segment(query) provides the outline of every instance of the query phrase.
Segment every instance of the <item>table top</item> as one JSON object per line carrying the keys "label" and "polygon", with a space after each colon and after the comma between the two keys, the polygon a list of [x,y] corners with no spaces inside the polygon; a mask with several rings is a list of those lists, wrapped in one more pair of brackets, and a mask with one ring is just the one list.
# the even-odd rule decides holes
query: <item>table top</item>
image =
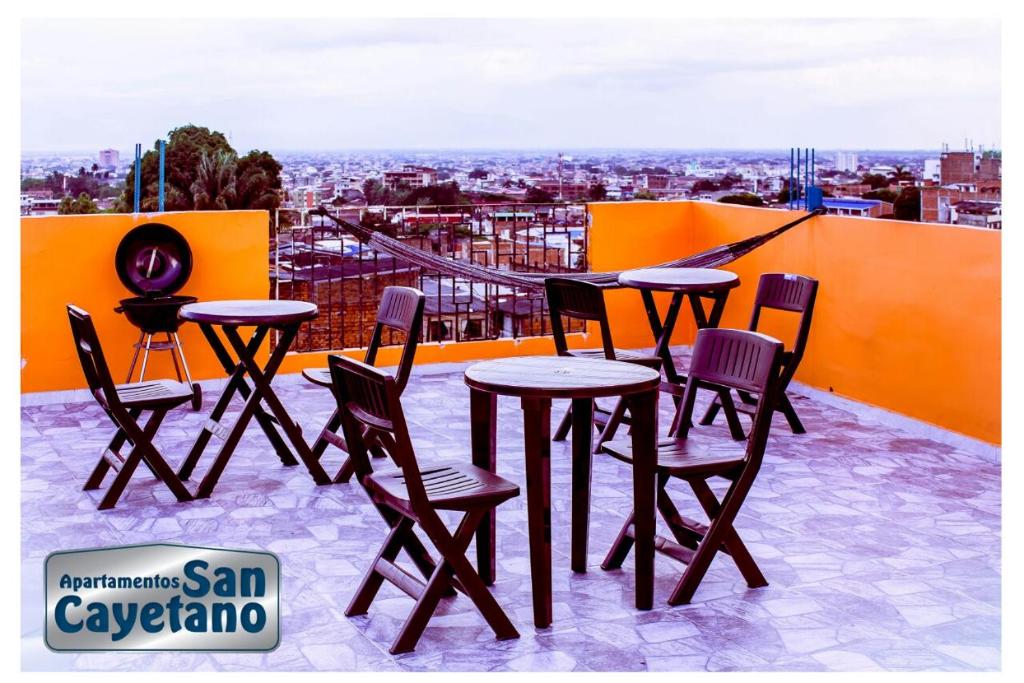
{"label": "table top", "polygon": [[610,360],[556,356],[528,356],[497,359],[474,364],[465,371],[465,383],[472,388],[503,395],[560,398],[594,398],[622,395],[649,391],[659,386],[662,377],[658,371],[639,365]]}
{"label": "table top", "polygon": [[618,278],[621,286],[662,291],[711,292],[731,289],[741,284],[738,275],[729,271],[707,268],[685,268],[658,267],[624,271]]}
{"label": "table top", "polygon": [[314,304],[300,301],[286,300],[223,300],[221,301],[207,301],[185,305],[179,310],[179,318],[187,321],[220,325],[261,326],[285,326],[303,322],[317,317],[319,308]]}

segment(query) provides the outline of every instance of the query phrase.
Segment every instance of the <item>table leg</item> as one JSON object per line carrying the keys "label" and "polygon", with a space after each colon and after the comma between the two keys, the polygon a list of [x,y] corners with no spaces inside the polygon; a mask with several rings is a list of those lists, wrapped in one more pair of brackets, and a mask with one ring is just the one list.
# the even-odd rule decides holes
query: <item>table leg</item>
{"label": "table leg", "polygon": [[[255,415],[258,423],[272,445],[284,465],[293,466],[299,464],[274,426],[274,418],[265,411],[261,405],[257,404]],[[230,374],[237,369],[244,369],[244,365],[240,362],[233,361],[230,355],[211,325],[201,323],[200,327],[205,337],[225,371]],[[251,356],[255,355],[269,331],[268,327],[256,327],[246,347],[247,352]],[[243,400],[247,400],[251,394],[251,390],[242,373],[235,388],[241,395]],[[219,421],[219,417],[213,420]]]}
{"label": "table leg", "polygon": [[[470,389],[471,431],[471,455],[473,464],[492,473],[496,472],[496,411],[497,395],[475,389]],[[493,585],[496,573],[495,552],[495,530],[496,522],[495,511],[491,510],[485,516],[476,532],[476,547],[478,572],[486,585]]]}
{"label": "table leg", "polygon": [[635,601],[638,609],[652,609],[653,597],[656,523],[655,514],[656,499],[657,415],[658,391],[654,390],[629,397],[630,411],[633,417],[632,442],[634,459],[633,466],[634,512]]}
{"label": "table leg", "polygon": [[298,331],[298,325],[291,325],[284,328],[276,346],[265,368],[261,369],[234,327],[224,326],[225,334],[252,379],[254,387],[252,398],[256,399],[256,409],[260,400],[265,402],[288,438],[296,452],[314,480],[319,485],[330,484],[331,480],[303,438],[298,424],[292,420],[272,388],[272,381],[277,371]]}
{"label": "table leg", "polygon": [[593,399],[573,399],[572,404],[572,523],[571,566],[573,571],[582,573],[586,572],[592,464],[593,416]]}
{"label": "table leg", "polygon": [[552,619],[551,536],[550,485],[550,416],[551,400],[547,398],[523,398],[527,495],[529,546],[530,545],[532,587],[535,625],[540,629],[550,626]]}

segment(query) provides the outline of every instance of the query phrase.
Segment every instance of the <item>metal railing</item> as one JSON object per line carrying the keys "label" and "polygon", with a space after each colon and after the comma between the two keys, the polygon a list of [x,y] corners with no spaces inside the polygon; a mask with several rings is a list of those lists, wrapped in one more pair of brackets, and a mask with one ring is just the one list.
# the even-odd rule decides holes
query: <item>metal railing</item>
{"label": "metal railing", "polygon": [[[303,327],[292,348],[297,352],[366,347],[372,333],[381,291],[388,285],[413,286],[427,293],[422,341],[442,343],[544,335],[549,333],[548,311],[542,294],[464,279],[421,268],[373,249],[329,219],[305,209],[281,209],[276,210],[271,238],[271,294],[275,298],[311,301],[319,306],[320,316]],[[451,258],[470,260],[483,266],[506,270],[553,273],[586,272],[590,213],[585,204],[483,204],[479,205],[333,208],[333,215],[374,228],[418,248]],[[384,344],[402,343],[402,339],[385,334]],[[584,331],[578,323],[567,331]]]}

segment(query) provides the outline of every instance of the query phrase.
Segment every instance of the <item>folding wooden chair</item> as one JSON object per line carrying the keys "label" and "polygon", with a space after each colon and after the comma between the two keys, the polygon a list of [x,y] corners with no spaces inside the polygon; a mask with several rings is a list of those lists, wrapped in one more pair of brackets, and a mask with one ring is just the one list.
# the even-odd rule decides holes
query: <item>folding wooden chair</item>
{"label": "folding wooden chair", "polygon": [[[117,473],[110,487],[99,504],[99,509],[113,508],[141,460],[168,487],[178,500],[184,502],[193,498],[172,468],[166,462],[152,441],[164,417],[169,410],[190,402],[193,394],[191,385],[167,380],[148,381],[115,385],[105,360],[91,316],[85,311],[69,303],[67,309],[76,350],[90,391],[118,429],[83,487],[85,491],[99,488],[107,472],[113,468]],[[143,412],[152,412],[144,427],[139,425],[138,420]],[[126,457],[119,452],[127,441],[132,447]]]}
{"label": "folding wooden chair", "polygon": [[[792,351],[784,351],[782,376],[775,410],[782,412],[794,434],[802,434],[806,432],[786,392],[803,356],[809,335],[819,281],[805,276],[780,273],[764,273],[759,280],[749,330],[757,331],[761,310],[767,308],[800,314]],[[739,404],[727,399],[724,403],[721,396],[717,396],[706,411],[699,424],[712,425],[720,409],[725,413],[731,427],[735,431],[739,422],[738,411],[753,416],[757,403],[756,398],[748,392],[739,391]],[[742,437],[742,427],[736,436]]]}
{"label": "folding wooden chair", "polygon": [[[767,582],[733,527],[734,520],[760,468],[769,432],[774,403],[779,389],[783,347],[781,342],[755,332],[724,329],[703,329],[698,332],[682,403],[667,440],[659,441],[657,471],[658,479],[656,506],[675,539],[657,537],[655,544],[658,550],[688,565],[669,600],[672,605],[689,603],[717,552],[721,551],[731,556],[750,588],[765,586]],[[717,392],[724,388],[758,395],[754,420],[745,449],[739,449],[733,440],[710,442],[689,435],[694,401],[699,388]],[[670,477],[687,481],[711,522],[707,525],[682,517],[667,494],[666,485]],[[634,543],[632,511],[601,566],[606,570],[620,568]],[[631,440],[617,440],[605,444],[603,450],[619,460],[632,464]],[[721,477],[731,482],[722,500],[718,499],[706,481],[712,477]]]}
{"label": "folding wooden chair", "polygon": [[[384,289],[378,310],[374,329],[363,362],[374,366],[385,329],[398,331],[405,334],[404,346],[396,374],[396,385],[400,394],[408,382],[421,332],[425,299],[424,292],[410,287],[389,286]],[[345,439],[337,433],[341,424],[341,412],[335,409],[313,446],[312,453],[317,459],[321,458],[329,444],[347,452]],[[332,384],[330,368],[305,369],[302,374],[309,381],[320,386],[330,388]],[[354,471],[351,458],[347,458],[334,479],[334,483],[349,482]],[[376,447],[371,444],[371,453],[379,457],[384,454]]]}
{"label": "folding wooden chair", "polygon": [[[546,278],[545,286],[553,336],[558,355],[591,358],[602,358],[638,364],[655,369],[661,369],[661,359],[656,355],[646,355],[614,347],[602,289],[596,285],[586,282],[561,278]],[[601,335],[602,349],[569,349],[562,317],[572,319],[597,322]],[[599,453],[603,443],[613,438],[620,424],[630,422],[626,414],[626,402],[619,398],[611,412],[594,404],[594,423],[601,429],[599,437],[594,441],[593,453]],[[572,426],[572,410],[570,405],[553,437],[555,441],[565,440]]]}
{"label": "folding wooden chair", "polygon": [[[455,588],[470,598],[499,639],[517,638],[519,634],[466,557],[465,551],[486,514],[520,493],[516,485],[471,464],[436,465],[422,470],[415,457],[402,410],[397,380],[383,371],[343,356],[330,356],[330,367],[344,434],[355,469],[356,477],[388,522],[391,531],[345,612],[348,617],[365,614],[385,579],[417,601],[390,650],[392,655],[413,650],[441,597]],[[400,549],[421,546],[413,530],[417,523],[441,554],[441,561],[434,565],[425,583],[394,562]],[[368,443],[384,445],[398,469],[372,471],[368,456]],[[438,515],[438,509],[465,512],[453,535]],[[411,554],[422,572],[422,555],[416,550]],[[376,434],[388,434],[388,439],[379,439]]]}

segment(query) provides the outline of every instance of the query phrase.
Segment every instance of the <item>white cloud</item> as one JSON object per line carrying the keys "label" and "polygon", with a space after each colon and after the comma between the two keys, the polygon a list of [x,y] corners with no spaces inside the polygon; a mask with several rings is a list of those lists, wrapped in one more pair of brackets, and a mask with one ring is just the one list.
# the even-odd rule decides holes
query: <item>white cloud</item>
{"label": "white cloud", "polygon": [[618,20],[213,20],[167,21],[51,20],[23,23],[22,140],[25,149],[88,149],[110,145],[127,150],[136,140],[148,143],[176,125],[193,122],[229,132],[238,148],[455,147],[679,147],[706,146],[932,147],[967,136],[987,143],[1000,141],[1000,40],[998,23],[988,20]]}

